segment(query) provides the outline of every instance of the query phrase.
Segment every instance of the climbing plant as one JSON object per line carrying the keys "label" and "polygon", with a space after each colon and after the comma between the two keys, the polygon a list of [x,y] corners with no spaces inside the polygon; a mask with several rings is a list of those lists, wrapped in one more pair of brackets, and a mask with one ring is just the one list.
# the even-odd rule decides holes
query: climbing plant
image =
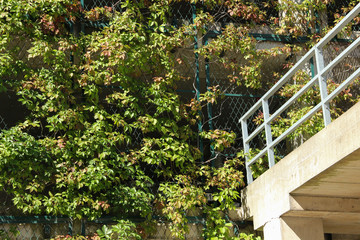
{"label": "climbing plant", "polygon": [[[180,49],[188,49],[204,58],[222,65],[228,81],[260,92],[272,85],[275,81],[263,80],[263,67],[268,59],[281,56],[289,57],[301,51],[300,47],[290,45],[262,50],[257,49],[257,41],[248,34],[257,26],[265,25],[280,33],[289,33],[298,36],[307,32],[295,22],[290,22],[288,7],[297,8],[299,15],[306,8],[321,11],[328,2],[310,0],[298,5],[288,1],[282,6],[273,1],[265,1],[261,7],[248,1],[236,0],[229,1],[211,0],[190,2],[197,6],[196,18],[191,22],[174,27],[170,22],[172,16],[171,5],[177,0],[160,0],[118,1],[115,6],[99,7],[85,11],[79,2],[71,0],[0,0],[0,82],[1,91],[15,92],[26,110],[23,118],[13,127],[1,133],[0,146],[0,187],[12,196],[13,204],[25,214],[65,215],[77,219],[94,219],[106,214],[116,215],[121,223],[112,229],[104,228],[97,233],[105,239],[121,234],[137,239],[148,235],[142,228],[122,219],[141,215],[151,226],[152,216],[159,215],[169,220],[174,237],[183,239],[188,229],[188,214],[194,211],[205,218],[206,226],[201,234],[208,239],[249,239],[253,236],[233,237],[230,230],[234,225],[227,217],[227,211],[233,209],[239,198],[239,189],[243,185],[242,158],[234,157],[215,167],[212,163],[216,159],[212,156],[205,158],[198,144],[199,139],[208,139],[214,150],[220,152],[232,145],[236,138],[234,133],[218,129],[198,129],[197,123],[203,120],[200,112],[206,105],[215,103],[222,94],[217,87],[189,101],[181,99],[176,89],[190,79],[180,70],[185,61],[175,54]],[[229,20],[221,28],[221,32],[206,45],[194,47],[196,37],[199,42],[219,19],[212,13],[221,8]],[[83,22],[105,22],[105,28],[74,31],[83,28]],[[285,14],[282,18],[268,18],[266,9],[274,7]],[[302,22],[314,26],[312,16],[298,15]],[[297,85],[280,93],[286,98]],[[272,74],[279,76],[283,73],[282,69]],[[296,83],[301,85],[307,80],[303,78]],[[22,42],[24,47],[16,46],[14,42]],[[284,118],[281,126],[285,126],[289,120]],[[309,95],[309,102],[318,96]]]}

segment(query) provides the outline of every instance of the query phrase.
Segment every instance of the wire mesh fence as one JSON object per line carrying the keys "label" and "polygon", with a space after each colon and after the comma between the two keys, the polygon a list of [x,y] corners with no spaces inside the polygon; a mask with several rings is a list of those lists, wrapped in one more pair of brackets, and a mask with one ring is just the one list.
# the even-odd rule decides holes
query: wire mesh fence
{"label": "wire mesh fence", "polygon": [[[0,216],[0,239],[5,240],[59,240],[68,239],[72,236],[77,236],[77,239],[93,239],[97,240],[103,234],[110,236],[111,231],[111,227],[117,223],[111,216],[98,219],[93,221],[81,220],[74,221],[70,218],[64,217],[36,216],[23,216],[19,217],[11,216]],[[142,233],[142,238],[150,240],[166,240],[177,239],[171,232],[169,223],[158,218],[152,226],[146,226],[148,229],[146,233],[141,230],[145,230],[142,224],[144,219],[133,219],[131,220],[137,224],[137,230]],[[206,226],[203,218],[195,217],[188,217],[188,233],[185,235],[185,239],[192,240],[196,240],[207,239],[202,236],[202,231]],[[233,222],[234,226],[231,230],[233,235],[235,236],[242,232],[251,232],[251,224],[242,222]]]}
{"label": "wire mesh fence", "polygon": [[[205,106],[202,111],[201,129],[207,130],[218,129],[235,132],[237,137],[232,147],[222,152],[216,152],[210,147],[210,143],[202,140],[201,144],[205,145],[202,149],[204,155],[208,158],[216,158],[215,163],[221,165],[226,159],[234,157],[243,147],[241,132],[241,127],[238,122],[241,116],[250,109],[266,89],[252,90],[228,81],[227,77],[230,73],[224,69],[219,61],[208,60],[194,54],[194,48],[199,45],[206,45],[221,34],[223,27],[229,24],[240,24],[252,22],[251,20],[233,17],[228,11],[227,7],[223,5],[209,9],[205,6],[200,4],[195,5],[187,1],[176,1],[171,4],[172,13],[169,20],[173,26],[178,27],[191,24],[196,16],[197,10],[207,11],[214,16],[214,24],[208,27],[208,32],[197,35],[187,48],[174,50],[174,56],[184,62],[177,67],[184,77],[183,81],[178,84],[177,91],[183,101],[188,101],[193,98],[198,98],[197,93],[204,93],[214,86],[218,86],[223,93],[216,103]],[[116,223],[109,219],[101,219],[97,221],[74,221],[65,217],[13,217],[9,215],[0,217],[0,239],[51,239],[57,236],[76,235],[92,235],[105,224],[110,225]],[[2,94],[3,101],[12,104],[0,106],[0,130],[7,129],[24,118],[25,113],[19,104],[16,104],[16,95],[12,93]],[[332,71],[328,81],[336,83],[350,74],[354,68],[359,66],[359,55],[357,51],[353,55]],[[336,20],[336,14],[342,14],[346,12],[345,8],[355,1],[334,0],[329,3],[327,7],[326,19],[318,19],[332,26]],[[264,63],[261,77],[265,83],[274,81],[271,73],[275,70],[282,73],[282,65],[290,62],[282,56]],[[277,1],[268,1],[256,0],[251,2],[260,8],[268,17],[265,22],[270,26],[273,18],[279,18],[280,10],[275,5]],[[113,0],[85,0],[82,7],[87,11],[97,7],[102,7],[106,6],[121,11],[121,1]],[[146,239],[172,239],[167,221],[158,221],[152,232]],[[203,220],[193,220],[189,226],[190,231],[186,239],[201,239],[201,231],[205,226]],[[24,39],[17,39],[13,44],[18,50],[20,59],[26,59],[29,45]],[[328,53],[326,61],[330,61],[347,43],[335,43],[328,47]],[[140,144],[143,139],[143,133],[138,129],[134,129],[131,134],[132,144]],[[261,48],[283,46],[282,41],[268,43],[258,40],[256,47]],[[289,141],[284,141],[277,151],[284,155],[295,145]],[[88,29],[82,29],[86,34],[99,29],[99,25],[90,24],[87,20],[84,26]],[[251,148],[259,148],[265,144],[264,139],[261,135],[252,142]],[[271,100],[270,105],[274,110],[285,100],[278,96]],[[157,166],[144,165],[143,170],[155,176]],[[31,67],[41,68],[41,62],[35,60],[31,62]],[[109,105],[109,111],[116,114],[118,110],[114,105]],[[266,33],[272,33],[270,28],[257,28]],[[255,129],[257,125],[253,120],[248,128]],[[342,107],[347,109],[350,105],[344,102]],[[238,62],[244,56],[238,55]],[[354,25],[353,30],[358,30],[358,26]],[[353,95],[359,95],[358,89]],[[256,112],[254,118],[262,112]]]}
{"label": "wire mesh fence", "polygon": [[[193,43],[189,45],[190,49],[178,49],[175,54],[179,58],[186,64],[181,65],[179,70],[188,80],[183,82],[178,88],[178,94],[187,99],[197,97],[196,93],[203,93],[208,90],[208,87],[220,85],[224,94],[225,98],[221,99],[211,111],[208,107],[203,109],[203,116],[202,128],[207,129],[217,128],[234,131],[237,135],[237,140],[232,150],[227,150],[227,155],[233,155],[237,152],[242,149],[242,142],[240,129],[238,123],[238,119],[257,101],[258,97],[261,93],[247,89],[239,89],[236,84],[230,84],[226,78],[227,72],[222,68],[216,66],[216,63],[206,63],[206,60],[194,56],[191,48],[195,48],[199,45],[206,45],[212,38],[216,38],[221,32],[224,27],[229,24],[235,24],[239,25],[244,23],[253,24],[253,19],[249,18],[235,17],[229,11],[229,7],[224,4],[210,7],[200,2],[193,4],[188,1],[174,1],[171,6],[172,13],[169,20],[173,26],[178,27],[191,24],[199,11],[209,12],[214,17],[214,21],[213,25],[208,27],[208,32],[196,36]],[[316,17],[319,25],[328,26],[333,26],[338,15],[345,15],[349,7],[353,6],[357,1],[349,0],[334,0],[326,2],[326,18],[321,17],[321,13],[317,13]],[[247,3],[251,6],[255,6],[259,9],[258,12],[266,16],[259,25],[266,25],[271,28],[270,33],[274,33],[274,24],[273,20],[282,16],[284,11],[279,1],[269,1],[257,0]],[[265,72],[262,77],[264,78],[263,82],[271,82],[271,71],[279,66],[286,64],[286,60],[279,58],[264,64],[264,68],[267,68],[269,72]],[[95,7],[101,7],[108,6],[113,7],[121,5],[121,1],[97,1],[93,0],[84,2],[84,9],[89,10]],[[269,46],[258,46],[261,48],[274,47],[274,43],[269,43]],[[263,28],[259,29],[255,27],[255,31],[269,32]],[[274,99],[274,104],[278,104],[282,100]],[[139,132],[137,139],[141,140],[141,135]],[[307,22],[305,27],[312,27]],[[316,13],[310,11],[306,14],[314,14]],[[260,146],[263,140],[259,139]],[[277,46],[283,46],[280,42]]]}
{"label": "wire mesh fence", "polygon": [[[326,9],[326,15],[325,19],[330,27],[334,26],[339,20],[339,18],[346,15],[351,9],[351,8],[355,6],[359,1],[355,0],[332,0],[327,4]],[[352,27],[352,30],[358,31],[360,28],[358,27],[360,27],[358,23],[354,23]]]}

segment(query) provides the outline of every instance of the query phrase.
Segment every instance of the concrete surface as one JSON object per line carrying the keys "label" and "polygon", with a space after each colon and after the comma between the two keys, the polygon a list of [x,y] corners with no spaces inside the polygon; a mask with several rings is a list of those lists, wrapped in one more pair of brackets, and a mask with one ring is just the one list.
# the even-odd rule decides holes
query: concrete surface
{"label": "concrete surface", "polygon": [[[283,218],[290,217],[300,222],[311,219],[317,219],[322,222],[323,232],[337,234],[360,234],[360,103],[358,103],[328,126],[311,138],[250,184],[242,193],[242,207],[230,215],[235,219],[245,220],[250,219],[254,220],[254,229],[271,229],[265,226],[277,220],[279,226],[284,225]],[[304,238],[298,239],[318,239],[318,238]],[[264,237],[266,240],[275,238]],[[296,238],[283,238],[287,240]],[[266,231],[263,232],[267,236]]]}

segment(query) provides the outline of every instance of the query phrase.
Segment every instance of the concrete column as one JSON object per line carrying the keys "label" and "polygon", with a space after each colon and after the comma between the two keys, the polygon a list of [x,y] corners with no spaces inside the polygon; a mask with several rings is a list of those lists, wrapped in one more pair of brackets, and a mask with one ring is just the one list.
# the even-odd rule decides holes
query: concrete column
{"label": "concrete column", "polygon": [[290,217],[283,217],[279,218],[273,219],[265,224],[264,229],[264,239],[267,240],[324,240],[324,236],[323,225],[322,220],[318,218],[312,218]]}

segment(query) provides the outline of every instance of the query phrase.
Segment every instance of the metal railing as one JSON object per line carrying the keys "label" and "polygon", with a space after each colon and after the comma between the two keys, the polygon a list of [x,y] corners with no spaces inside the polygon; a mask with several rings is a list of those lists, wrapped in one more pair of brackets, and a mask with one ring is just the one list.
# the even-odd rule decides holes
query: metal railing
{"label": "metal railing", "polygon": [[[323,50],[324,46],[328,43],[356,17],[360,12],[360,3],[352,11],[348,13],[346,17],[342,20],[319,42],[313,47],[260,99],[239,121],[241,123],[243,139],[244,149],[246,157],[246,168],[248,185],[253,181],[252,172],[250,166],[253,164],[267,153],[268,163],[270,168],[275,165],[274,147],[278,144],[298,128],[302,124],[309,119],[316,113],[322,109],[322,112],[325,126],[331,123],[330,106],[330,102],[360,75],[360,68],[357,69],[333,91],[329,95],[327,89],[327,81],[326,76],[335,66],[352,52],[360,43],[360,37],[354,41],[340,54],[333,60],[329,64],[325,65]],[[292,104],[308,90],[313,87],[317,83],[320,91],[321,101],[316,105],[300,119],[279,136],[273,140],[271,126],[272,122],[284,112]],[[269,104],[269,99],[279,90],[295,75],[297,71],[306,68],[304,67],[311,62],[316,62],[316,75],[308,82],[295,94],[289,99],[274,113],[270,115]],[[254,158],[249,158],[250,148],[250,141],[265,130],[266,145]],[[261,107],[263,115],[263,123],[249,134],[248,127],[248,121]]]}

